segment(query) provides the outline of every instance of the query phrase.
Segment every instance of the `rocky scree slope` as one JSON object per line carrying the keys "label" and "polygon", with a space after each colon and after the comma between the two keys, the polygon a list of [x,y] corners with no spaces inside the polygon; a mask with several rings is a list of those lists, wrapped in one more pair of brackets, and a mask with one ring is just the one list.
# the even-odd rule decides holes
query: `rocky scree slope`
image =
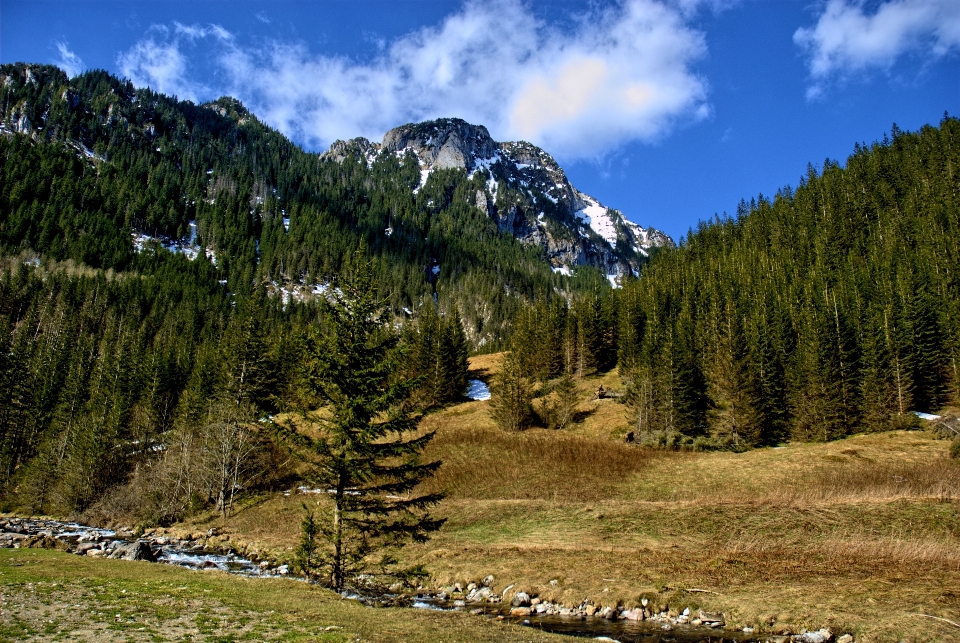
{"label": "rocky scree slope", "polygon": [[524,244],[542,247],[555,272],[568,274],[571,267],[582,265],[596,266],[612,276],[636,274],[641,264],[654,248],[675,246],[672,238],[655,229],[642,227],[626,219],[620,211],[603,206],[598,200],[576,189],[553,157],[543,150],[525,141],[497,143],[484,126],[470,124],[460,119],[444,119],[403,125],[387,132],[380,144],[361,138],[335,142],[323,156],[341,162],[352,155],[365,160],[370,166],[379,155],[392,154],[402,158],[411,153],[420,166],[422,188],[435,170],[463,169],[471,179],[479,171],[487,177],[485,189],[476,191],[474,204],[496,222],[501,231],[513,235]]}

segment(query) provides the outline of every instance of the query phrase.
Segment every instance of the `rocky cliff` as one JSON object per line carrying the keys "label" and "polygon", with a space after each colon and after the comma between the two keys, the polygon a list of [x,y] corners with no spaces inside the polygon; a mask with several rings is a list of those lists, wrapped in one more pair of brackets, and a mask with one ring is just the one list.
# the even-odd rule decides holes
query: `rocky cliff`
{"label": "rocky cliff", "polygon": [[352,154],[371,163],[381,154],[405,154],[410,150],[420,163],[422,187],[433,171],[440,169],[462,169],[470,176],[482,171],[487,180],[485,189],[476,191],[475,205],[494,220],[501,231],[512,234],[524,243],[542,247],[555,271],[564,272],[577,265],[593,265],[613,276],[635,273],[651,249],[675,245],[670,237],[652,228],[644,228],[626,219],[620,211],[603,206],[598,200],[576,189],[568,180],[563,170],[547,152],[527,142],[495,142],[485,127],[469,124],[459,119],[439,119],[434,121],[405,125],[389,130],[379,144],[363,138],[335,142],[324,156],[340,162]]}

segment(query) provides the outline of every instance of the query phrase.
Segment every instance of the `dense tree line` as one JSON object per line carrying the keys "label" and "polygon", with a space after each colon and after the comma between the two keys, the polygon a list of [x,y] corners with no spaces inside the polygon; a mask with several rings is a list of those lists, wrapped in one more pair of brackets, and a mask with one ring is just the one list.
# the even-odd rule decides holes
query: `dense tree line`
{"label": "dense tree line", "polygon": [[[238,492],[279,484],[288,472],[276,465],[280,455],[270,419],[273,414],[318,401],[302,397],[303,369],[308,360],[308,329],[327,325],[320,303],[284,305],[261,288],[243,298],[219,284],[215,268],[206,260],[193,261],[164,251],[137,255],[127,272],[102,271],[74,264],[6,258],[0,275],[0,505],[38,513],[96,512],[137,516],[145,520],[170,521],[198,508],[213,507],[228,514]],[[402,380],[415,383],[414,392],[425,405],[440,405],[463,398],[465,392],[467,343],[457,317],[429,312],[408,325],[401,343],[406,356]]]}
{"label": "dense tree line", "polygon": [[679,250],[661,254],[640,279],[627,285],[622,292],[619,365],[628,385],[640,432],[660,440],[704,440],[736,446],[771,444],[787,439],[830,440],[856,432],[888,429],[916,422],[910,411],[934,411],[957,398],[960,334],[958,260],[960,256],[960,121],[945,116],[939,127],[928,126],[913,135],[893,128],[892,138],[867,146],[857,146],[844,167],[828,159],[819,173],[811,166],[797,189],[783,188],[772,200],[762,196],[740,204],[736,218],[722,217],[693,231]]}

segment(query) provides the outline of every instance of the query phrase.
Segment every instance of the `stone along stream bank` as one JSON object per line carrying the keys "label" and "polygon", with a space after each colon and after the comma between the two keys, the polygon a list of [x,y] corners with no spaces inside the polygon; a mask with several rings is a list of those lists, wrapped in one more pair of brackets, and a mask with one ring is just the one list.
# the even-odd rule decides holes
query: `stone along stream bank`
{"label": "stone along stream bank", "polygon": [[[496,618],[555,633],[626,643],[856,643],[850,634],[836,636],[827,629],[775,635],[757,634],[750,628],[726,630],[724,614],[685,610],[677,614],[666,605],[654,606],[645,599],[632,610],[621,606],[597,606],[587,602],[574,606],[544,601],[523,591],[517,591],[507,603],[503,596],[515,586],[509,586],[500,593],[493,591],[493,577],[489,576],[479,582],[469,583],[464,587],[458,584],[432,592],[422,589],[413,596],[349,596],[370,603],[404,604],[423,609],[469,611],[482,617]],[[139,535],[128,529],[109,530],[68,522],[32,518],[0,517],[0,548],[48,548],[86,556],[155,562],[198,570],[213,569],[253,577],[280,577],[291,575],[288,566],[261,559],[255,554],[242,555],[222,544],[210,544],[215,530],[194,538],[178,539],[147,534]]]}

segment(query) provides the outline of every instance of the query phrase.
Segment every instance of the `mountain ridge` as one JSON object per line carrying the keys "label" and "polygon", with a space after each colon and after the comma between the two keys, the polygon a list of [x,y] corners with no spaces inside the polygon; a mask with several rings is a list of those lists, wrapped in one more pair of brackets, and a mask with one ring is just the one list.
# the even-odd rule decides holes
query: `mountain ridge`
{"label": "mountain ridge", "polygon": [[[475,206],[493,219],[501,231],[512,234],[525,244],[543,248],[553,270],[567,274],[573,266],[594,265],[612,276],[638,274],[642,261],[656,248],[676,246],[669,236],[653,228],[644,228],[626,219],[621,211],[603,206],[598,200],[574,187],[557,161],[546,151],[526,141],[496,142],[483,125],[472,125],[459,118],[443,118],[417,123],[409,123],[389,130],[379,144],[362,137],[336,141],[321,156],[341,163],[352,155],[365,160],[369,167],[381,154],[393,154],[403,159],[409,150],[417,161],[421,174],[420,190],[434,170],[461,169],[471,178],[480,171],[488,177],[484,189],[476,191]],[[507,188],[515,198],[500,198],[501,188]]]}
{"label": "mountain ridge", "polygon": [[[223,97],[202,106],[139,87],[99,69],[70,78],[54,66],[17,63],[0,66],[0,161],[6,189],[0,192],[0,251],[11,256],[26,252],[57,261],[69,260],[105,271],[154,270],[163,265],[201,272],[213,287],[243,298],[263,289],[283,306],[315,299],[344,269],[344,260],[362,245],[373,261],[385,304],[399,320],[416,316],[426,302],[459,315],[474,348],[500,346],[525,302],[555,297],[567,300],[607,285],[608,274],[630,274],[645,257],[629,248],[619,256],[562,206],[545,196],[533,178],[534,163],[564,176],[547,154],[521,142],[501,148],[484,131],[463,123],[463,137],[475,147],[439,146],[423,168],[415,152],[417,127],[395,129],[397,154],[378,154],[374,161],[348,162],[305,150],[261,121],[235,98]],[[514,162],[473,170],[475,158],[491,159],[490,154],[510,155]],[[379,151],[368,142],[341,143],[358,156]],[[568,252],[565,262],[549,255],[546,250]],[[586,200],[570,187],[562,198]]]}

